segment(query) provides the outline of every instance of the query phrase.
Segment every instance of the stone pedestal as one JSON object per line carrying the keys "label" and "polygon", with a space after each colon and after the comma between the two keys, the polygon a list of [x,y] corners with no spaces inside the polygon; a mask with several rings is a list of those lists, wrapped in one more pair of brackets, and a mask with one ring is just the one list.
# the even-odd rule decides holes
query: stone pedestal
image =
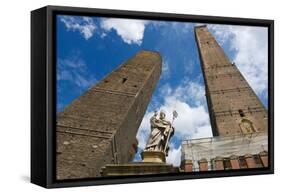
{"label": "stone pedestal", "polygon": [[216,157],[214,161],[215,161],[215,170],[224,170],[223,158],[221,157]]}
{"label": "stone pedestal", "polygon": [[251,154],[247,154],[244,156],[247,164],[248,168],[256,168],[256,164],[254,160],[252,155]]}
{"label": "stone pedestal", "polygon": [[260,158],[262,162],[263,166],[264,167],[268,167],[268,153],[265,151],[264,151],[260,153]]}
{"label": "stone pedestal", "polygon": [[155,163],[165,163],[166,161],[165,153],[160,151],[145,151],[141,153],[142,161],[146,163],[146,162]]}
{"label": "stone pedestal", "polygon": [[198,162],[199,166],[199,170],[202,171],[208,171],[208,162],[204,157],[202,160],[201,158]]}
{"label": "stone pedestal", "polygon": [[163,163],[158,163],[152,162],[154,163],[146,162],[133,162],[135,163],[119,164],[108,164],[104,167],[101,170],[101,175],[104,176],[124,176],[143,175],[160,174],[175,173],[179,173],[181,168],[177,167],[173,167],[172,165]]}
{"label": "stone pedestal", "polygon": [[234,169],[240,169],[239,161],[237,156],[233,155],[230,157],[231,168]]}
{"label": "stone pedestal", "polygon": [[145,151],[141,153],[142,158],[143,162],[135,162],[123,164],[108,164],[104,167],[101,170],[102,177],[103,176],[122,176],[139,175],[160,174],[173,173],[177,173],[181,172],[179,167],[175,167],[170,164],[166,164],[165,152],[155,151]]}
{"label": "stone pedestal", "polygon": [[192,172],[193,170],[193,164],[192,160],[187,159],[187,160],[182,161],[181,164],[181,169],[185,172]]}

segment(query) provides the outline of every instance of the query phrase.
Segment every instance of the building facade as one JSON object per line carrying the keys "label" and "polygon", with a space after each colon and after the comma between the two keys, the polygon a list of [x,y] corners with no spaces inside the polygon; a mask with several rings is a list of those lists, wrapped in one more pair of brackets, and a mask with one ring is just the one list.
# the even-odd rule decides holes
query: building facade
{"label": "building facade", "polygon": [[213,136],[213,138],[206,138],[194,140],[189,140],[183,141],[182,148],[182,168],[186,171],[211,170],[223,170],[240,168],[267,167],[268,134],[267,136],[268,126],[268,115],[267,111],[251,87],[233,62],[231,62],[206,26],[199,26],[194,29],[205,85],[205,90]]}
{"label": "building facade", "polygon": [[56,174],[58,180],[96,177],[100,176],[100,169],[107,164],[120,164],[130,162],[134,157],[137,147],[136,134],[151,98],[152,94],[160,76],[162,63],[160,54],[156,52],[145,51],[141,51],[125,62],[90,89],[84,94],[75,100],[57,115],[56,137]]}

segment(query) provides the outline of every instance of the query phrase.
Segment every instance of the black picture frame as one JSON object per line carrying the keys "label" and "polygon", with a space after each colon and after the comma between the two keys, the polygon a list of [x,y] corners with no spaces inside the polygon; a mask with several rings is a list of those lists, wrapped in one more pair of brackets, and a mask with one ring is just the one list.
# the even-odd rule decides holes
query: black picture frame
{"label": "black picture frame", "polygon": [[[274,173],[274,76],[274,20],[268,20],[209,16],[161,13],[115,10],[87,8],[52,6],[47,6],[31,12],[31,182],[38,185],[48,188],[96,185],[160,181],[221,177],[248,175],[269,174]],[[177,21],[240,25],[268,27],[268,71],[268,83],[269,95],[268,113],[269,118],[268,122],[269,128],[268,134],[269,148],[268,152],[269,164],[268,168],[255,169],[219,171],[194,172],[178,174],[157,175],[128,177],[119,177],[109,178],[107,177],[59,181],[55,179],[55,155],[56,151],[55,140],[56,110],[56,70],[55,66],[56,52],[56,35],[55,16],[58,14],[65,14],[91,16],[98,16],[156,20]]]}

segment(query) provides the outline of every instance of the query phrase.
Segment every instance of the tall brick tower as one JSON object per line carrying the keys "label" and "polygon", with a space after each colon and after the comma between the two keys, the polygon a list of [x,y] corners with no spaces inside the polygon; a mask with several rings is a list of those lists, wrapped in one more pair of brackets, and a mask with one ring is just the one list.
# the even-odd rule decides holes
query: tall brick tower
{"label": "tall brick tower", "polygon": [[261,131],[267,131],[267,112],[263,105],[247,82],[234,63],[231,63],[226,55],[215,39],[205,26],[195,27],[195,34],[201,62],[202,69],[205,81],[206,95],[213,133],[214,136],[221,135],[219,136],[235,135],[258,132]]}
{"label": "tall brick tower", "polygon": [[195,36],[199,53],[204,80],[207,101],[212,130],[214,137],[182,141],[182,160],[181,167],[185,172],[196,171],[221,170],[268,167],[268,158],[267,154],[268,146],[268,116],[267,111],[234,63],[231,62],[210,32],[208,31],[207,26],[199,26],[195,28]]}
{"label": "tall brick tower", "polygon": [[161,57],[159,53],[147,51],[141,51],[125,62],[84,94],[75,100],[57,115],[57,154],[56,161],[57,179],[61,179],[86,178],[100,176],[100,169],[107,164],[116,164],[125,163],[131,161],[136,150],[137,145],[135,137],[138,129],[161,73]]}

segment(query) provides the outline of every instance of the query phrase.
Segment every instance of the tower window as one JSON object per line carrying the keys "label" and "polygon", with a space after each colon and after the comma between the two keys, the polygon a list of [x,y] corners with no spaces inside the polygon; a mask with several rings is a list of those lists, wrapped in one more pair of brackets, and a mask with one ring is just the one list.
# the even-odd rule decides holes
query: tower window
{"label": "tower window", "polygon": [[122,81],[123,85],[127,80],[127,78],[123,78]]}
{"label": "tower window", "polygon": [[243,111],[243,110],[240,109],[238,110],[240,117],[245,117],[245,115]]}

